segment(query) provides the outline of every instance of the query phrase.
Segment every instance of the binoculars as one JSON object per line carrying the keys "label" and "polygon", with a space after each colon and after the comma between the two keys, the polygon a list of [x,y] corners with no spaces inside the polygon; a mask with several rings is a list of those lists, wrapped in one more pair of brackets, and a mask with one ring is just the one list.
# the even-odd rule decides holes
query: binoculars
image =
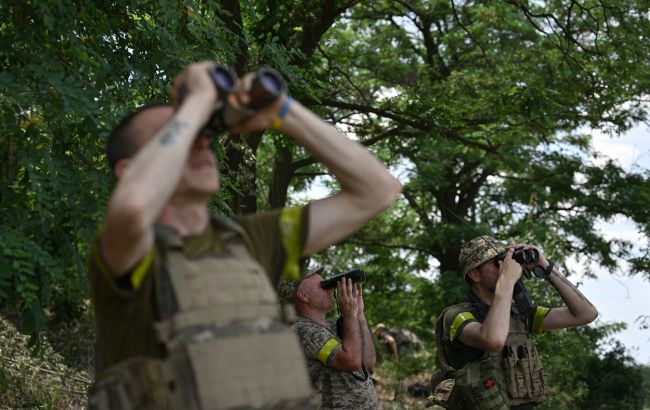
{"label": "binoculars", "polygon": [[325,280],[321,281],[320,286],[324,289],[332,289],[336,287],[338,281],[342,279],[347,278],[351,279],[353,283],[357,283],[365,281],[365,274],[361,269],[357,268],[347,272],[335,275]]}
{"label": "binoculars", "polygon": [[[523,266],[524,275],[525,275],[527,279],[531,279],[531,272],[525,265],[531,264],[537,262],[539,258],[539,251],[533,248],[529,249],[520,248],[516,248],[513,254],[512,258],[517,262]],[[545,269],[538,265],[533,268],[533,272],[537,278],[544,279],[547,275]],[[503,261],[506,256],[506,252],[502,252],[497,255],[496,260]]]}
{"label": "binoculars", "polygon": [[[521,247],[514,250],[512,258],[520,264],[525,265],[536,262],[539,258],[539,254],[538,250],[533,248],[529,249],[525,249]],[[501,261],[505,259],[506,256],[506,252],[502,252],[495,258]]]}
{"label": "binoculars", "polygon": [[234,107],[229,100],[230,94],[238,90],[238,75],[226,65],[217,64],[207,70],[218,92],[218,100],[214,107],[213,113],[205,128],[213,132],[229,128],[240,123],[252,115],[259,109],[267,106],[273,103],[287,91],[287,86],[283,77],[274,69],[267,67],[263,67],[255,73],[249,93],[250,102],[244,107]]}

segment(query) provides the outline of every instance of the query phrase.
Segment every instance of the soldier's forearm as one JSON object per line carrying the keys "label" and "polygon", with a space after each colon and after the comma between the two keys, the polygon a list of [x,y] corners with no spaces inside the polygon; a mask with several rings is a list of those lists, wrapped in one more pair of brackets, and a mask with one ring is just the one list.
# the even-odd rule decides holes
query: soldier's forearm
{"label": "soldier's forearm", "polygon": [[563,275],[554,267],[551,273],[547,278],[549,282],[558,292],[560,296],[573,316],[577,318],[582,317],[588,318],[597,316],[597,311],[593,304]]}
{"label": "soldier's forearm", "polygon": [[367,321],[363,313],[359,315],[359,326],[361,335],[362,345],[362,349],[363,361],[367,368],[370,369],[374,368],[376,357],[375,349],[370,330]]}

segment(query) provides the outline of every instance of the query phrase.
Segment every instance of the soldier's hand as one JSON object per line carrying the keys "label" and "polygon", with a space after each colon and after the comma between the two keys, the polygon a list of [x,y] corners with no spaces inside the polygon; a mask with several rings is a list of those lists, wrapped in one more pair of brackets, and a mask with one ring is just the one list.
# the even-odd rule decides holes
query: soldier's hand
{"label": "soldier's hand", "polygon": [[203,62],[192,63],[182,70],[176,77],[172,86],[169,91],[170,97],[174,105],[177,107],[187,99],[191,97],[201,98],[205,104],[204,109],[211,112],[213,108],[213,104],[217,101],[218,95],[217,89],[209,75],[209,68],[216,64],[210,61],[201,61]]}
{"label": "soldier's hand", "polygon": [[499,275],[500,275],[500,279],[503,278],[511,282],[513,286],[516,281],[520,279],[522,272],[522,268],[512,256],[516,247],[511,246],[507,248],[506,256],[500,266]]}
{"label": "soldier's hand", "polygon": [[[285,93],[274,102],[257,110],[252,116],[246,119],[241,123],[231,127],[228,131],[232,133],[236,133],[258,131],[270,128],[273,122],[278,116],[280,110],[285,101],[288,96]],[[253,79],[256,74],[250,73],[241,78],[238,91],[232,94],[229,100],[230,104],[240,106],[247,106],[250,102],[250,97],[249,92],[251,89]]]}
{"label": "soldier's hand", "polygon": [[544,268],[546,269],[546,268],[549,264],[549,262],[545,256],[542,249],[538,247],[531,245],[526,245],[525,249],[536,249],[539,255],[537,262],[533,263],[527,265],[527,268],[532,270],[536,265],[540,265]]}
{"label": "soldier's hand", "polygon": [[350,278],[345,278],[337,282],[337,290],[339,302],[339,307],[344,318],[356,317],[358,314],[358,291]]}
{"label": "soldier's hand", "polygon": [[362,285],[363,284],[359,283],[355,285],[358,291],[358,314],[361,315],[364,313],[364,309],[365,307],[363,299],[362,290]]}

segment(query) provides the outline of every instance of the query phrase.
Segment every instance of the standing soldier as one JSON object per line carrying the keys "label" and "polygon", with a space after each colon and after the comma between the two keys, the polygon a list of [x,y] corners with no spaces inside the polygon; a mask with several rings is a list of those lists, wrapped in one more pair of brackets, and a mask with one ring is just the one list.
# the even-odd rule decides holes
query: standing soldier
{"label": "standing soldier", "polygon": [[[551,261],[547,260],[542,251],[531,246],[522,244],[512,245],[506,249],[493,238],[480,236],[470,241],[461,249],[459,260],[462,273],[470,287],[467,297],[462,303],[448,307],[441,312],[436,327],[438,353],[443,369],[455,382],[451,396],[449,378],[437,384],[438,397],[449,397],[448,408],[477,409],[532,409],[534,405],[541,403],[548,389],[546,378],[535,347],[529,337],[531,333],[542,334],[549,330],[585,325],[596,319],[598,312],[582,293],[561,274]],[[524,313],[512,304],[514,289],[522,274],[522,266],[512,257],[516,248],[529,252],[535,248],[538,253],[538,259],[525,267],[531,269],[535,268],[558,292],[566,306],[551,309],[532,305]]]}
{"label": "standing soldier", "polygon": [[379,407],[375,389],[369,373],[373,369],[376,359],[374,345],[364,312],[364,304],[360,285],[353,284],[351,279],[342,279],[337,282],[337,294],[343,323],[338,330],[336,323],[326,319],[326,315],[335,307],[332,289],[324,289],[321,285],[323,267],[312,271],[301,281],[289,281],[284,279],[280,280],[279,295],[293,303],[296,309],[297,317],[293,327],[298,336],[307,361],[307,365],[312,384],[321,398],[321,410],[343,409],[348,410],[375,410]]}
{"label": "standing soldier", "polygon": [[[110,165],[118,181],[107,205],[104,221],[91,247],[90,280],[97,321],[96,381],[89,394],[90,409],[284,409],[313,408],[307,373],[296,336],[281,322],[274,288],[282,273],[299,278],[298,260],[344,238],[394,202],[402,186],[369,152],[334,129],[284,93],[276,101],[258,110],[230,131],[241,133],[275,127],[309,150],[337,179],[342,189],[333,196],[306,205],[232,219],[210,217],[207,203],[219,190],[218,167],[208,139],[202,132],[220,96],[208,72],[216,67],[212,62],[190,64],[175,80],[172,92],[175,105],[145,106],[122,121],[110,135],[107,148]],[[243,90],[228,96],[230,105],[247,106],[252,96]]]}

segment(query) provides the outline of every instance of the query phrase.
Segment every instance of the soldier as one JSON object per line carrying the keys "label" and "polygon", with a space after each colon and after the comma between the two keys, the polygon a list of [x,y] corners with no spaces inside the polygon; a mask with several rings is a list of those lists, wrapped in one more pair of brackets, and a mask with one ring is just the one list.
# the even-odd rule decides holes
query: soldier
{"label": "soldier", "polygon": [[[202,132],[218,99],[217,90],[208,72],[214,62],[190,63],[175,79],[171,95],[176,105],[146,106],[124,119],[110,135],[107,148],[109,161],[118,182],[108,202],[104,222],[91,246],[90,279],[97,324],[96,381],[89,394],[90,409],[280,409],[313,408],[307,372],[296,336],[280,319],[274,288],[282,272],[291,277],[300,277],[299,259],[346,237],[395,200],[402,186],[369,152],[318,118],[298,102],[284,95],[230,130],[240,133],[275,127],[306,148],[327,167],[340,183],[341,192],[310,204],[231,219],[211,217],[206,204],[219,189],[218,167],[207,137]],[[250,76],[238,92],[229,97],[234,107],[249,103]]]}
{"label": "soldier", "polygon": [[365,316],[361,285],[354,285],[350,279],[341,279],[337,284],[337,292],[343,323],[338,332],[336,323],[326,320],[326,314],[334,308],[333,289],[323,289],[320,285],[323,268],[318,268],[312,271],[300,282],[281,279],[279,290],[280,295],[294,304],[297,316],[293,327],[299,337],[307,362],[308,371],[313,385],[321,397],[321,409],[373,410],[379,408],[374,386],[369,374],[375,363],[375,349]]}
{"label": "soldier", "polygon": [[415,350],[421,348],[421,342],[418,336],[408,329],[396,328],[388,329],[384,323],[379,323],[374,327],[373,332],[381,344],[385,346],[388,353],[390,353],[393,359],[398,360],[402,356],[408,355],[414,353]]}
{"label": "soldier", "polygon": [[[553,263],[546,258],[540,249],[537,261],[526,268],[543,270],[547,280],[558,292],[566,306],[551,309],[533,305],[525,312],[519,311],[516,305],[512,305],[514,288],[522,273],[522,266],[512,258],[515,249],[533,249],[531,245],[520,244],[508,246],[504,257],[505,248],[493,238],[481,236],[470,241],[462,247],[459,259],[461,271],[470,288],[466,300],[443,310],[437,322],[436,333],[439,358],[444,371],[455,380],[455,386],[449,400],[456,402],[460,395],[464,405],[447,408],[480,409],[532,409],[534,405],[541,403],[548,389],[546,378],[535,347],[528,336],[532,333],[542,334],[548,330],[573,327],[587,324],[596,319],[598,312],[582,293],[561,274]],[[449,396],[449,380],[438,383],[440,396]]]}

